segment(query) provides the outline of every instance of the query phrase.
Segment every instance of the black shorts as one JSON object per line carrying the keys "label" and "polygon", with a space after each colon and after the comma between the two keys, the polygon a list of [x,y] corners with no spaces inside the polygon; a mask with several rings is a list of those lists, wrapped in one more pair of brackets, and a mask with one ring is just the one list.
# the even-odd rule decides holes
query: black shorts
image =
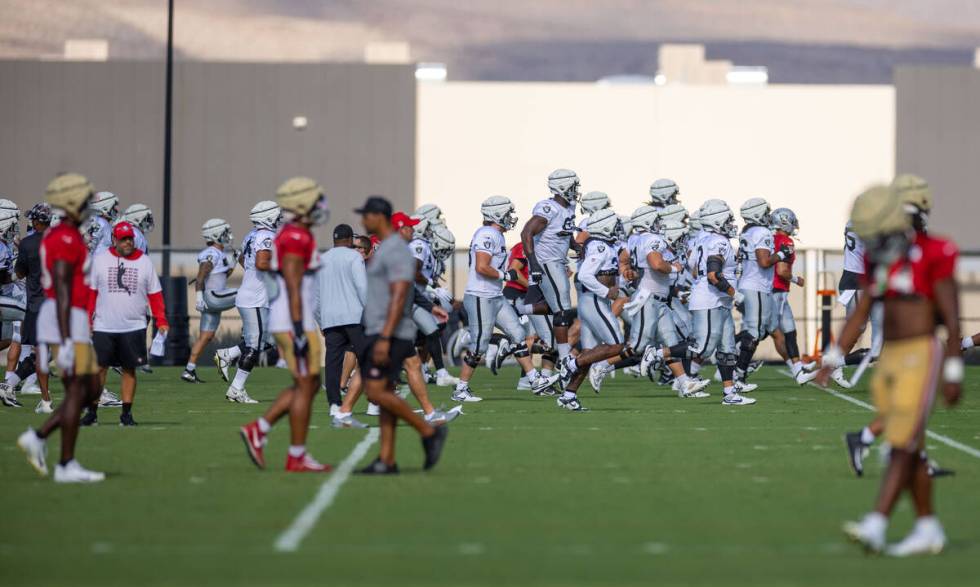
{"label": "black shorts", "polygon": [[382,366],[375,366],[371,358],[374,343],[378,340],[378,335],[371,335],[364,338],[361,348],[357,352],[359,368],[363,378],[376,380],[381,379],[396,381],[406,359],[416,354],[415,346],[412,341],[394,338],[390,339],[390,348],[388,365]]}
{"label": "black shorts", "polygon": [[861,290],[861,276],[858,274],[850,271],[844,270],[841,276],[838,287],[838,291],[841,292],[849,290]]}
{"label": "black shorts", "polygon": [[37,346],[37,326],[39,311],[39,309],[36,310],[28,310],[25,312],[25,316],[21,323],[21,343],[25,345]]}
{"label": "black shorts", "polygon": [[97,361],[100,367],[109,367],[116,366],[125,369],[135,369],[145,363],[147,351],[146,342],[146,329],[141,329],[135,331],[119,333],[103,332],[97,331],[93,333],[93,345],[95,349]]}
{"label": "black shorts", "polygon": [[526,292],[508,286],[503,289],[503,295],[506,299],[512,303],[516,302],[516,301],[525,297]]}

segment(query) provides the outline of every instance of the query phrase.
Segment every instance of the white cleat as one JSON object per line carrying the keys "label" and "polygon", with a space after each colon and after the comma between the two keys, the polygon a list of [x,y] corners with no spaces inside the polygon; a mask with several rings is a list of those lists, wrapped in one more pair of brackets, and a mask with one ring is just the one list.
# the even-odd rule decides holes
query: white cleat
{"label": "white cleat", "polygon": [[577,397],[569,398],[558,397],[557,400],[557,405],[562,408],[571,411],[588,411],[588,409],[581,405]]}
{"label": "white cleat", "polygon": [[839,386],[844,389],[850,389],[853,387],[851,383],[845,376],[842,368],[838,367],[832,371],[831,375],[831,379]]}
{"label": "white cleat", "polygon": [[453,387],[459,383],[459,379],[449,373],[441,374],[438,371],[436,374],[436,386],[443,387]]}
{"label": "white cleat", "polygon": [[605,377],[615,370],[612,366],[604,366],[597,363],[590,367],[588,376],[590,384],[596,393],[600,392]]}
{"label": "white cleat", "polygon": [[223,349],[219,349],[215,354],[213,358],[215,364],[219,372],[220,376],[224,382],[229,382],[229,369],[231,364],[231,360],[227,358],[227,356]]}
{"label": "white cleat", "polygon": [[677,389],[679,398],[699,398],[710,397],[709,393],[702,391],[711,383],[707,380],[694,378],[689,378],[684,386],[678,385]]}
{"label": "white cleat", "polygon": [[368,428],[368,425],[361,422],[352,416],[354,415],[350,413],[337,412],[339,413],[332,417],[331,426],[336,429],[361,429]]}
{"label": "white cleat", "polygon": [[801,364],[802,368],[807,371],[812,371],[817,368],[817,362],[815,361],[809,361],[811,362],[803,363]]}
{"label": "white cleat", "polygon": [[554,395],[555,393],[554,387],[559,381],[561,377],[559,373],[553,373],[549,376],[539,375],[531,384],[532,392],[536,395]]}
{"label": "white cleat", "polygon": [[516,387],[517,391],[528,391],[532,389],[532,385],[529,379],[528,379],[526,375],[520,378],[518,382]]}
{"label": "white cleat", "polygon": [[469,329],[460,329],[454,341],[452,349],[452,356],[457,357],[461,356],[464,350],[470,345],[472,338],[468,330]]}
{"label": "white cleat", "polygon": [[452,400],[457,402],[466,403],[480,402],[483,398],[473,395],[469,387],[467,386],[463,388],[457,388],[451,396]]}
{"label": "white cleat", "polygon": [[48,471],[46,461],[46,443],[44,439],[39,438],[33,428],[28,428],[25,432],[20,435],[17,440],[17,446],[23,451],[28,462],[41,476],[48,476]]}
{"label": "white cleat", "polygon": [[946,543],[946,536],[940,523],[934,517],[918,519],[913,529],[900,543],[886,547],[885,553],[889,556],[898,557],[906,557],[920,555],[935,555],[941,553]]}
{"label": "white cleat", "polygon": [[26,385],[22,386],[20,391],[20,395],[41,395],[41,390],[38,384],[36,382],[30,385]]}
{"label": "white cleat", "polygon": [[644,352],[638,367],[639,375],[645,375],[650,372],[651,368],[658,362],[657,349],[653,346],[649,346]]}
{"label": "white cleat", "polygon": [[490,369],[495,373],[495,369],[494,364],[498,353],[500,349],[499,345],[490,344],[487,349],[485,356],[485,366]]}
{"label": "white cleat", "polygon": [[458,405],[447,411],[436,410],[424,416],[427,423],[437,426],[448,424],[462,414],[462,405]]}
{"label": "white cleat", "polygon": [[849,539],[862,545],[866,551],[876,554],[881,553],[885,546],[886,542],[886,530],[887,526],[883,516],[881,514],[874,513],[866,515],[860,522],[845,522],[842,528],[845,534]]}
{"label": "white cleat", "polygon": [[369,402],[365,413],[368,416],[380,416],[380,407],[376,404]]}
{"label": "white cleat", "polygon": [[56,465],[54,472],[54,481],[58,483],[96,483],[105,480],[105,474],[101,472],[91,471],[82,467],[76,460],[73,459],[64,465]]}
{"label": "white cleat", "polygon": [[9,385],[0,381],[0,403],[5,406],[10,407],[22,407],[22,405],[16,398],[16,391]]}
{"label": "white cleat", "polygon": [[742,406],[755,404],[757,399],[744,397],[734,392],[724,396],[722,403],[727,406]]}
{"label": "white cleat", "polygon": [[103,388],[98,404],[99,407],[122,407],[122,401],[113,393],[107,389]]}
{"label": "white cleat", "polygon": [[42,399],[38,403],[35,408],[35,413],[40,414],[49,414],[53,412],[53,408],[52,401],[46,401]]}
{"label": "white cleat", "polygon": [[570,354],[563,359],[560,359],[559,364],[560,381],[564,384],[568,382],[578,369],[575,357]]}
{"label": "white cleat", "polygon": [[642,374],[639,366],[635,365],[623,369],[623,374],[631,376],[635,378],[639,378]]}
{"label": "white cleat", "polygon": [[737,393],[748,393],[753,391],[759,388],[757,384],[750,383],[743,381],[737,381],[733,383]]}
{"label": "white cleat", "polygon": [[229,402],[251,404],[259,403],[258,401],[253,399],[248,395],[246,390],[244,389],[239,390],[233,386],[228,387],[225,397]]}
{"label": "white cleat", "polygon": [[817,376],[819,372],[817,371],[810,372],[803,369],[800,369],[794,377],[796,383],[802,386],[814,380]]}

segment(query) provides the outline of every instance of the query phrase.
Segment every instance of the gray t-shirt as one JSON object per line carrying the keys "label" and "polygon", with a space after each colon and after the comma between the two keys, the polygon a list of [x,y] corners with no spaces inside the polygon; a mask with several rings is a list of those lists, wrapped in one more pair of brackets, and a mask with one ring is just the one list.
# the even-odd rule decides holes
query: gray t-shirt
{"label": "gray t-shirt", "polygon": [[[363,324],[367,335],[378,335],[383,329],[391,299],[390,284],[401,281],[414,282],[416,262],[407,243],[395,232],[382,241],[367,263],[367,296],[363,314]],[[416,333],[416,327],[411,317],[413,301],[411,288],[406,297],[401,319],[393,331],[393,337],[405,340],[414,340]]]}

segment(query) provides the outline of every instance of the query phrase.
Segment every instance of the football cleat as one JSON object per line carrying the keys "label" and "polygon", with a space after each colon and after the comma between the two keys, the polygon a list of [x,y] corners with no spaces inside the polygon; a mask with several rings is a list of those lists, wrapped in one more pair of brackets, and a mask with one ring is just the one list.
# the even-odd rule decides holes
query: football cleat
{"label": "football cleat", "polygon": [[557,405],[561,408],[571,411],[589,411],[579,401],[577,397],[569,398],[557,397]]}
{"label": "football cleat", "polygon": [[738,406],[751,405],[756,403],[756,399],[744,397],[734,392],[733,393],[725,394],[722,403],[727,406]]}
{"label": "football cleat", "polygon": [[105,474],[101,472],[90,471],[82,467],[76,460],[73,459],[64,465],[56,465],[54,472],[54,481],[58,483],[94,483],[103,481],[105,478]]}
{"label": "football cleat", "polygon": [[52,401],[46,401],[42,399],[38,403],[35,408],[35,413],[40,414],[49,414],[53,412]]}
{"label": "football cleat", "polygon": [[245,389],[240,390],[230,385],[225,394],[227,401],[237,403],[254,404],[259,403],[258,401],[253,399],[248,395]]}
{"label": "football cleat", "polygon": [[956,474],[954,470],[940,467],[935,461],[929,460],[927,464],[927,470],[929,477],[936,478],[948,476],[953,476]]}
{"label": "football cleat", "polygon": [[491,370],[494,375],[496,375],[498,371],[502,366],[504,361],[514,352],[515,348],[508,339],[505,338],[500,340],[498,351],[491,364]]}
{"label": "football cleat", "polygon": [[757,384],[750,383],[743,381],[735,381],[734,386],[737,393],[748,393],[753,391],[759,388]]}
{"label": "football cleat", "polygon": [[940,523],[933,517],[920,518],[916,523],[912,531],[900,542],[886,548],[885,552],[888,556],[897,557],[906,557],[920,555],[935,555],[941,553],[945,546],[946,536]]}
{"label": "football cleat", "polygon": [[93,426],[98,425],[97,412],[90,409],[86,409],[86,411],[82,418],[81,417],[80,424],[83,426]]}
{"label": "football cleat", "polygon": [[22,407],[22,405],[16,398],[16,394],[12,387],[5,383],[0,383],[0,403],[8,407]]}
{"label": "football cleat", "polygon": [[863,476],[863,460],[868,451],[869,447],[861,441],[861,432],[850,432],[845,434],[845,442],[847,449],[848,457],[848,461],[852,469],[858,477]]}
{"label": "football cleat", "polygon": [[363,475],[394,475],[399,474],[399,469],[397,463],[393,463],[390,465],[385,464],[380,458],[377,458],[365,467],[356,471],[356,474]]}
{"label": "football cleat", "polygon": [[120,426],[128,427],[131,426],[137,426],[137,424],[130,413],[124,413],[120,415]]}
{"label": "football cleat", "polygon": [[245,445],[248,456],[259,469],[265,468],[264,452],[264,448],[266,441],[266,434],[262,432],[257,421],[254,421],[240,428],[240,435]]}
{"label": "football cleat", "polygon": [[678,396],[684,398],[702,398],[711,396],[708,393],[703,391],[710,383],[708,380],[689,377],[685,385],[681,386],[678,382],[677,392],[678,390]]}
{"label": "football cleat", "polygon": [[199,378],[195,370],[189,370],[185,369],[182,373],[180,377],[183,381],[190,383],[206,383]]}
{"label": "football cleat", "polygon": [[[490,344],[487,349],[485,356],[485,364],[491,371],[496,376],[495,360],[500,348],[500,346],[496,344]],[[505,339],[501,339],[501,344],[504,344]]]}
{"label": "football cleat", "polygon": [[305,452],[302,456],[298,457],[287,455],[287,459],[285,469],[288,472],[298,472],[302,473],[306,472],[323,473],[332,471],[332,466],[328,464],[321,464]]}
{"label": "football cleat", "polygon": [[98,407],[122,407],[122,401],[113,393],[104,387],[99,398]]}
{"label": "football cleat", "polygon": [[143,373],[147,374],[151,374],[154,372],[153,371],[152,367],[148,364],[144,364],[139,367],[139,370]]}
{"label": "football cleat", "polygon": [[424,470],[429,470],[435,466],[440,459],[448,434],[448,427],[444,426],[436,426],[434,435],[422,438],[422,444],[425,455],[425,459],[423,467]]}
{"label": "football cleat", "polygon": [[656,368],[660,359],[657,354],[658,349],[653,346],[649,346],[644,352],[638,367],[640,373],[650,375],[652,370]]}
{"label": "football cleat", "polygon": [[561,378],[560,373],[554,373],[548,376],[540,375],[531,384],[532,392],[536,395],[555,395],[556,390],[553,387],[558,384]]}
{"label": "football cleat", "polygon": [[18,393],[21,395],[40,395],[41,391],[40,386],[35,382],[29,385],[23,385]]}
{"label": "football cleat", "polygon": [[749,374],[753,373],[761,369],[765,362],[761,360],[757,360],[750,362],[747,372]]}
{"label": "football cleat", "polygon": [[886,526],[885,522],[880,521],[883,517],[879,514],[868,514],[859,522],[848,521],[844,523],[842,528],[844,533],[849,539],[862,545],[867,552],[875,554],[881,553],[885,546],[886,540]]}
{"label": "football cleat", "polygon": [[600,393],[601,388],[604,378],[615,369],[611,366],[606,366],[596,363],[590,367],[588,376],[590,384],[596,394]]}
{"label": "football cleat", "polygon": [[563,385],[568,383],[578,368],[575,357],[570,354],[559,360],[559,366],[560,380]]}
{"label": "football cleat", "polygon": [[33,428],[28,428],[25,432],[20,435],[17,440],[17,445],[24,453],[28,463],[42,476],[48,476],[48,471],[46,461],[46,442],[38,436]]}
{"label": "football cleat", "polygon": [[795,374],[794,379],[798,385],[804,385],[814,380],[817,376],[819,372],[815,371],[810,372],[803,369],[801,369]]}
{"label": "football cleat", "polygon": [[482,401],[483,398],[473,395],[468,385],[462,388],[458,387],[451,396],[451,400],[458,402],[465,402],[469,403]]}
{"label": "football cleat", "polygon": [[338,414],[332,417],[331,426],[336,429],[347,429],[351,428],[356,429],[361,429],[368,428],[368,425],[361,422],[355,418],[354,418],[352,413],[348,413],[338,412]]}
{"label": "football cleat", "polygon": [[843,369],[840,366],[831,372],[831,379],[839,386],[844,389],[849,389],[853,387],[851,383],[844,375]]}
{"label": "football cleat", "polygon": [[458,377],[453,376],[447,372],[440,374],[438,371],[435,376],[435,385],[442,387],[448,387],[455,386],[459,381]]}
{"label": "football cleat", "polygon": [[224,349],[219,349],[215,354],[213,358],[215,365],[219,372],[220,376],[224,382],[229,382],[229,369],[231,364],[231,360],[227,358],[224,352]]}
{"label": "football cleat", "polygon": [[642,372],[637,364],[623,369],[624,374],[637,378],[641,376]]}
{"label": "football cleat", "polygon": [[810,362],[802,363],[801,365],[804,370],[808,371],[812,371],[818,367],[816,366],[818,366],[816,361],[808,361]]}
{"label": "football cleat", "polygon": [[526,375],[520,378],[518,382],[516,387],[517,391],[527,391],[532,389],[532,384],[528,379]]}

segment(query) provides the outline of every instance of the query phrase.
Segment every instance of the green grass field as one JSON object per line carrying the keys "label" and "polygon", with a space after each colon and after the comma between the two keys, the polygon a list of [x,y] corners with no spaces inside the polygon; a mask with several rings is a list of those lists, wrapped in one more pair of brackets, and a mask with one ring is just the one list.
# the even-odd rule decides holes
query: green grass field
{"label": "green grass field", "polygon": [[[18,432],[43,420],[32,412],[35,397],[24,397],[24,410],[0,409],[0,584],[6,585],[433,585],[976,585],[980,579],[980,459],[931,439],[932,456],[959,475],[937,481],[937,505],[951,543],[943,556],[913,560],[869,559],[841,537],[840,522],[869,510],[882,472],[874,455],[864,480],[853,477],[846,464],[840,435],[869,421],[871,412],[812,387],[798,388],[771,366],[752,379],[761,385],[756,406],[729,409],[720,405],[717,384],[710,400],[681,400],[648,382],[620,376],[608,381],[599,397],[583,386],[587,414],[560,411],[553,400],[513,391],[514,369],[494,379],[483,369],[472,387],[486,400],[465,406],[465,416],[454,422],[442,463],[431,473],[422,473],[420,444],[413,430],[400,428],[399,478],[350,478],[295,553],[276,552],[274,543],[329,477],[283,474],[288,428],[285,421],[273,431],[267,453],[271,470],[257,471],[245,455],[236,427],[260,414],[288,375],[275,369],[258,370],[249,382],[249,393],[264,403],[248,407],[223,401],[224,387],[213,371],[203,373],[210,383],[193,386],[178,381],[178,370],[161,368],[143,377],[135,411],[138,429],[117,427],[118,409],[100,410],[101,427],[82,430],[78,454],[82,463],[111,475],[97,486],[59,486],[33,473],[14,444]],[[930,429],[972,447],[980,447],[980,368],[970,369],[963,404],[954,412],[938,406]],[[317,459],[337,464],[365,437],[367,431],[331,430],[322,395],[317,401],[309,447]],[[897,541],[911,527],[911,507],[902,502],[889,533]],[[432,388],[437,404],[448,401],[449,389]],[[57,462],[57,436],[50,443],[49,463]],[[849,395],[868,401],[866,388]]]}

